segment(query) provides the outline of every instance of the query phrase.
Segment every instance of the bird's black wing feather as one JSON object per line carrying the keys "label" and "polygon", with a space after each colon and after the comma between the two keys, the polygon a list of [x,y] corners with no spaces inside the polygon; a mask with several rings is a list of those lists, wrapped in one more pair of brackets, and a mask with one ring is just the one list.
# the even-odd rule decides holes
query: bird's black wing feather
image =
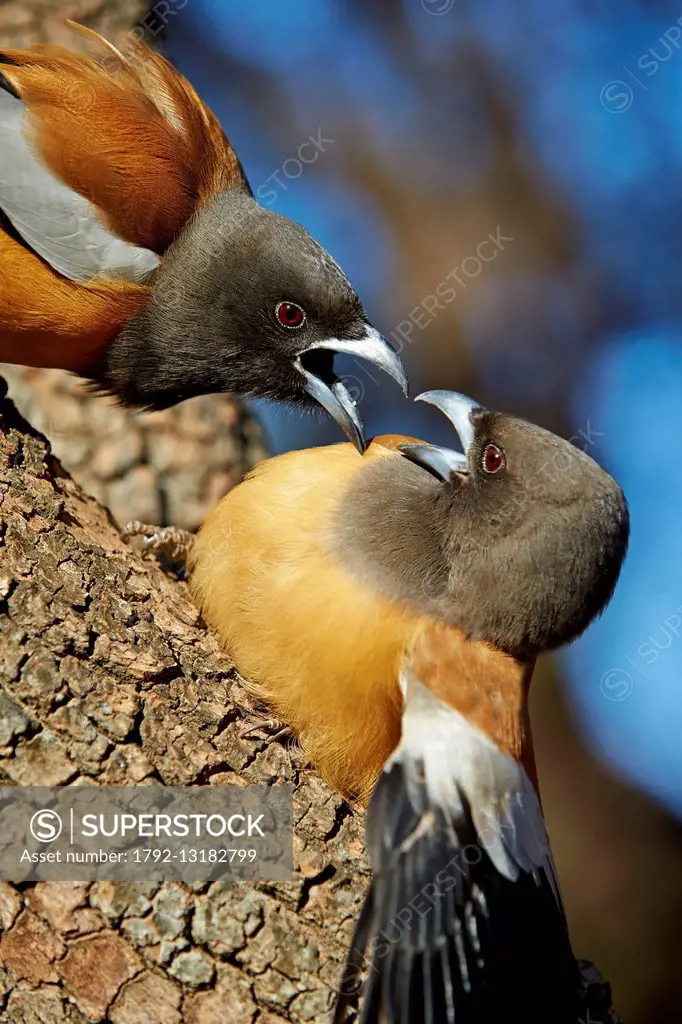
{"label": "bird's black wing feather", "polygon": [[358,924],[333,1024],[344,1022],[361,974],[367,974],[359,1024],[560,1024],[576,1024],[579,1020],[579,981],[562,907],[553,878],[542,866],[519,871],[516,880],[503,876],[479,841],[466,795],[460,790],[462,813],[456,820],[430,798],[425,782],[409,759],[394,759],[379,781],[368,812],[367,839],[375,874]]}

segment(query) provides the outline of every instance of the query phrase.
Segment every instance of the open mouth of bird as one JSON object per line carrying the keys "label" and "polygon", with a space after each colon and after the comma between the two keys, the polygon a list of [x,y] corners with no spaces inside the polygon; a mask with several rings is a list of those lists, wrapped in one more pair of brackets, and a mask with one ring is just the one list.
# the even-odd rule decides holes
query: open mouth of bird
{"label": "open mouth of bird", "polygon": [[397,354],[383,337],[373,328],[368,325],[364,336],[359,339],[328,339],[315,343],[296,357],[294,366],[303,377],[305,390],[314,399],[333,417],[359,451],[363,452],[366,446],[362,421],[356,403],[342,379],[334,371],[334,357],[339,354],[353,355],[372,363],[391,375],[401,386],[407,396],[408,382],[404,368]]}
{"label": "open mouth of bird", "polygon": [[435,390],[422,393],[414,401],[422,401],[433,405],[446,415],[456,432],[464,452],[459,452],[443,447],[426,443],[404,443],[397,446],[403,455],[441,480],[461,483],[465,481],[469,472],[469,452],[474,439],[474,429],[472,421],[472,413],[483,408],[480,404],[468,397],[459,393],[442,390]]}
{"label": "open mouth of bird", "polygon": [[334,369],[335,352],[327,349],[310,349],[298,356],[296,362],[296,368],[306,376],[311,375],[315,377],[325,386],[332,390],[340,379]]}

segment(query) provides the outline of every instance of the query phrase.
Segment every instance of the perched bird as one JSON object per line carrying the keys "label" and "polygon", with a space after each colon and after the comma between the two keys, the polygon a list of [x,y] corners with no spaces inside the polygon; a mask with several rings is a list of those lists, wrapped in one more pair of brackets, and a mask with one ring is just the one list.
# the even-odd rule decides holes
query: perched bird
{"label": "perched bird", "polygon": [[336,261],[299,225],[257,205],[237,157],[216,119],[191,86],[166,60],[135,39],[122,52],[86,29],[99,48],[97,57],[50,45],[28,51],[0,50],[0,361],[71,370],[131,406],[159,410],[193,396],[215,392],[233,392],[325,407],[359,448],[364,446],[361,420],[350,393],[333,369],[334,353],[345,353],[374,362],[407,387],[405,373],[395,352],[369,322],[357,294]]}
{"label": "perched bird", "polygon": [[435,390],[419,397],[446,412],[460,436],[464,453],[394,436],[375,439],[362,457],[349,444],[289,454],[264,462],[223,500],[205,522],[190,552],[191,588],[205,616],[233,656],[238,668],[295,734],[323,777],[340,791],[366,802],[374,789],[368,812],[368,844],[374,876],[353,945],[335,1020],[341,1024],[357,976],[366,967],[368,979],[360,1020],[365,1024],[497,1024],[503,1021],[577,1024],[581,1002],[579,973],[571,949],[539,800],[528,716],[528,690],[536,656],[575,638],[607,604],[618,578],[630,534],[626,501],[618,485],[586,454],[547,431],[504,413],[489,411],[461,395]]}
{"label": "perched bird", "polygon": [[515,417],[482,409],[470,400],[447,392],[430,392],[420,397],[445,409],[459,431],[465,454],[397,436],[377,437],[361,458],[348,443],[288,453],[263,462],[218,504],[201,528],[189,554],[192,593],[241,669],[298,737],[320,772],[336,789],[366,800],[401,734],[403,699],[399,679],[405,657],[422,631],[435,622],[525,661],[578,635],[605,606],[615,585],[628,536],[628,516],[620,488],[589,456],[561,438]]}

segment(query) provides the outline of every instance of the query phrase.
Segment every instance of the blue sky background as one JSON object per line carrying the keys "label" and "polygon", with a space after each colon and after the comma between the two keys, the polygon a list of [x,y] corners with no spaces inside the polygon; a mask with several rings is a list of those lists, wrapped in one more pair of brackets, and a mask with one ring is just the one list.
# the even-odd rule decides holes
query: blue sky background
{"label": "blue sky background", "polygon": [[[682,9],[666,3],[583,3],[578,0],[533,0],[511,5],[508,0],[458,0],[441,15],[428,12],[448,6],[448,0],[405,0],[404,9],[424,71],[458,41],[471,37],[518,92],[520,127],[548,178],[561,190],[577,227],[578,270],[595,297],[617,311],[580,369],[579,380],[562,396],[575,430],[589,423],[595,436],[590,452],[612,470],[629,498],[632,514],[632,547],[616,597],[604,617],[562,657],[574,706],[589,743],[615,768],[680,815],[682,809],[682,476],[679,450],[682,421],[682,205],[682,26]],[[441,95],[430,111],[416,101],[414,85],[387,53],[378,30],[355,14],[353,3],[312,0],[283,4],[253,0],[190,0],[182,13],[182,31],[169,31],[169,51],[222,118],[255,190],[295,151],[290,135],[259,131],[258,108],[205,61],[204,46],[222,49],[256,85],[262,72],[275,77],[280,100],[299,122],[298,141],[325,122],[325,111],[345,103],[372,131],[376,147],[387,150],[412,135],[433,155],[431,182],[415,181],[414,188],[431,187],[440,179],[464,188],[487,168],[492,148],[474,98],[464,91]],[[472,360],[488,390],[513,406],[552,397],[562,388],[562,363],[581,320],[572,289],[559,277],[521,268],[515,277],[484,284],[478,306],[468,310],[462,323]],[[276,210],[302,222],[344,265],[377,325],[387,332],[406,315],[404,302],[389,299],[389,323],[380,323],[373,310],[385,310],[396,263],[391,227],[364,196],[329,176],[306,173],[277,195]],[[479,357],[501,326],[520,323],[528,306],[537,307],[541,340],[532,349],[537,373],[512,352],[503,365]],[[362,412],[371,434],[389,428],[435,435],[434,421],[411,407],[387,404],[385,381],[380,396],[369,388]],[[339,439],[333,426],[263,409],[264,422],[278,449]],[[408,353],[414,394],[420,389],[419,350]]]}

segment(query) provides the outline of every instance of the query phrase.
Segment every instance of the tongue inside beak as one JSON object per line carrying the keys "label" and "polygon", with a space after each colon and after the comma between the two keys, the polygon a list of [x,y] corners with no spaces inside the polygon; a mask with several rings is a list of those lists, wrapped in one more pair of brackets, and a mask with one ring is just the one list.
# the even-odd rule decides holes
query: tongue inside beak
{"label": "tongue inside beak", "polygon": [[375,329],[368,326],[365,335],[359,339],[327,339],[315,344],[300,354],[295,361],[295,367],[303,376],[305,389],[336,421],[359,451],[363,452],[366,446],[362,422],[355,402],[342,380],[333,371],[333,357],[335,353],[353,355],[373,363],[393,376],[407,395],[408,384],[406,373],[398,356],[388,343]]}

